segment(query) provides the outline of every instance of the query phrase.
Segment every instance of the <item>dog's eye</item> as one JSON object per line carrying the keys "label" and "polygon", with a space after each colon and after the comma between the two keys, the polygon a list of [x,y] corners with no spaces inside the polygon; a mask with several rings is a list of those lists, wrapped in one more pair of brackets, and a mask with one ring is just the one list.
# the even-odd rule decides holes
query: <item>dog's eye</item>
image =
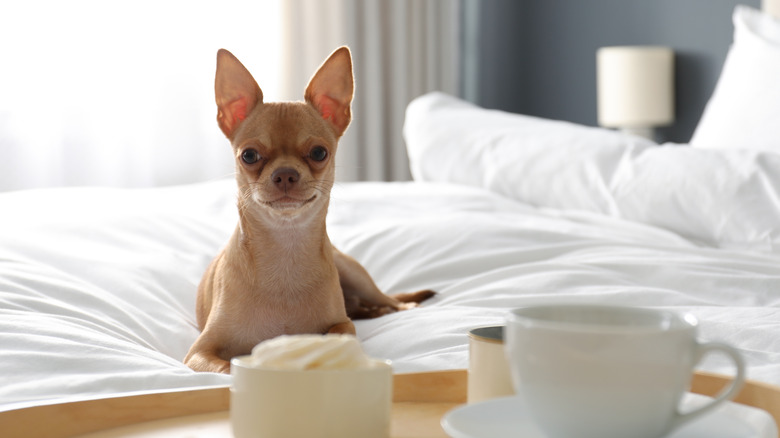
{"label": "dog's eye", "polygon": [[258,151],[254,149],[247,149],[242,152],[241,157],[242,161],[247,164],[254,164],[259,161],[261,157]]}
{"label": "dog's eye", "polygon": [[328,156],[328,152],[326,148],[322,146],[316,146],[311,149],[309,154],[309,158],[316,162],[320,162],[325,160]]}

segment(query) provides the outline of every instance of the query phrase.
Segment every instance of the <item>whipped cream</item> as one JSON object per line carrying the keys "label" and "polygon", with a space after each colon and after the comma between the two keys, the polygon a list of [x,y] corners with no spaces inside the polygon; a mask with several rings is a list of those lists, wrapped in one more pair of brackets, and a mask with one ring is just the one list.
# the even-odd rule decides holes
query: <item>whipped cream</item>
{"label": "whipped cream", "polygon": [[372,368],[376,366],[377,361],[368,357],[364,352],[357,338],[352,335],[334,334],[324,335],[284,335],[264,341],[253,348],[251,356],[249,360],[250,366],[286,370],[324,370]]}

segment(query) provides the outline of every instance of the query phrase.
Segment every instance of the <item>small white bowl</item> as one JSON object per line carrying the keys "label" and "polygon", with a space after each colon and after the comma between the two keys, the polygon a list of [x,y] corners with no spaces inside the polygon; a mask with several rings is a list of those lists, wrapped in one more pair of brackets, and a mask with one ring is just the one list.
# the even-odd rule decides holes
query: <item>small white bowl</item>
{"label": "small white bowl", "polygon": [[392,400],[392,368],[388,362],[376,360],[370,368],[329,370],[287,370],[260,368],[251,365],[251,356],[242,356],[231,359],[231,371],[233,382],[231,389],[231,422],[235,438],[314,438],[337,437],[344,438],[389,437]]}

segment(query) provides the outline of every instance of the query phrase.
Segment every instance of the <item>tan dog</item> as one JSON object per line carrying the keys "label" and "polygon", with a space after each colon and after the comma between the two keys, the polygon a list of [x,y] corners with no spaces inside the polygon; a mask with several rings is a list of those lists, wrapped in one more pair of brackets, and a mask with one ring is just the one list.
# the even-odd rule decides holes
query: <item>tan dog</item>
{"label": "tan dog", "polygon": [[196,313],[201,333],[183,361],[196,371],[229,372],[231,357],[249,353],[258,342],[284,334],[311,333],[356,333],[350,318],[373,317],[413,307],[434,294],[428,291],[388,296],[380,291],[364,268],[357,261],[333,248],[326,232],[326,213],[333,184],[337,142],[351,121],[351,103],[354,89],[351,56],[347,47],[341,47],[326,60],[310,81],[305,91],[305,102],[263,103],[263,94],[250,73],[229,51],[218,51],[215,87],[219,127],[231,142],[236,164],[239,223],[227,245],[209,266],[198,289]]}

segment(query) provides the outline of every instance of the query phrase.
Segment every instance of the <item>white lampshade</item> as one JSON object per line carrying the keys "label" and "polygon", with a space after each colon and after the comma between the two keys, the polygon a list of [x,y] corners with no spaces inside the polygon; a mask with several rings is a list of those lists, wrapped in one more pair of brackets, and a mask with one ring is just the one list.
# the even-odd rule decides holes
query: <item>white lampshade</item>
{"label": "white lampshade", "polygon": [[780,19],[780,0],[762,0],[762,10],[767,13],[771,16]]}
{"label": "white lampshade", "polygon": [[600,48],[597,52],[597,72],[598,124],[605,127],[631,129],[647,129],[671,124],[674,119],[674,54],[670,48],[653,46],[616,46]]}

